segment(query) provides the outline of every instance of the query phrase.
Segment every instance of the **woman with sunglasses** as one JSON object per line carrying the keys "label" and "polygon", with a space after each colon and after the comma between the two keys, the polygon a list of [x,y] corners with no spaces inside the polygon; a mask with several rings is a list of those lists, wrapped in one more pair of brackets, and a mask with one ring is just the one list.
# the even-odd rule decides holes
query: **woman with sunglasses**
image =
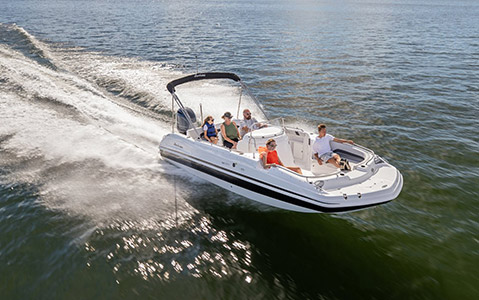
{"label": "woman with sunglasses", "polygon": [[217,144],[218,139],[217,134],[217,130],[215,126],[213,117],[211,116],[207,116],[202,126],[203,128],[203,137],[208,141],[211,143]]}
{"label": "woman with sunglasses", "polygon": [[301,168],[297,167],[288,167],[284,166],[284,165],[280,159],[276,150],[275,150],[277,146],[276,141],[273,139],[269,139],[266,143],[266,151],[259,151],[262,152],[260,156],[262,164],[265,169],[268,169],[277,165],[280,165],[300,174],[302,174]]}

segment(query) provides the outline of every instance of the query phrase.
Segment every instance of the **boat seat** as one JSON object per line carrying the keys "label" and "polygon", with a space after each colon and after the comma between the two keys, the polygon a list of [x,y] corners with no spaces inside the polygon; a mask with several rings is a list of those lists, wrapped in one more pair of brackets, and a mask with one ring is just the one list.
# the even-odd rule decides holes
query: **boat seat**
{"label": "boat seat", "polygon": [[363,161],[364,158],[358,155],[345,151],[341,149],[336,149],[332,152],[339,154],[341,158],[345,158],[349,161],[354,163],[358,163],[362,161]]}
{"label": "boat seat", "polygon": [[233,118],[232,121],[232,123],[233,121],[236,125],[238,129],[240,127],[240,123],[242,120],[241,119]]}
{"label": "boat seat", "polygon": [[332,174],[336,173],[340,171],[340,169],[335,167],[335,166],[330,163],[324,163],[321,165],[320,166],[316,160],[317,159],[313,159],[311,167],[311,172],[315,174],[316,175],[321,175]]}
{"label": "boat seat", "polygon": [[202,127],[195,127],[197,128],[192,128],[188,129],[186,133],[187,137],[192,137],[190,138],[197,139],[201,137],[199,136],[198,136],[197,132],[201,133],[202,132],[203,132],[201,128]]}
{"label": "boat seat", "polygon": [[[200,138],[203,138],[203,130],[201,126],[197,127],[188,129],[186,133],[187,136],[195,139],[198,138],[197,132],[200,132]],[[218,132],[218,138],[222,140],[222,137],[220,133],[221,129],[220,124],[215,124],[215,126]]]}

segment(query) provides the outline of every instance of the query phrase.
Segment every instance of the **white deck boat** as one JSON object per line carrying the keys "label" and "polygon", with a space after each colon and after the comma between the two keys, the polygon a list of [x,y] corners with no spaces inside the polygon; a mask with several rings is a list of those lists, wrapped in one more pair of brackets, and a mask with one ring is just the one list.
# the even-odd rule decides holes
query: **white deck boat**
{"label": "white deck boat", "polygon": [[[163,158],[186,171],[211,182],[221,187],[267,205],[289,210],[303,212],[312,212],[339,213],[359,210],[389,202],[399,196],[403,183],[402,176],[398,170],[371,150],[356,144],[346,144],[331,142],[333,151],[348,159],[352,168],[350,171],[342,171],[329,164],[319,165],[312,155],[312,144],[316,136],[301,129],[284,126],[283,122],[263,121],[269,126],[247,133],[239,143],[235,151],[222,146],[221,135],[217,146],[201,138],[202,129],[194,121],[195,116],[191,109],[184,107],[176,93],[175,86],[198,80],[207,80],[228,79],[236,81],[245,92],[260,106],[237,75],[230,73],[198,73],[169,82],[167,89],[173,96],[172,107],[174,113],[176,103],[179,108],[176,119],[178,131],[164,136],[160,144],[160,153]],[[302,175],[280,166],[268,169],[263,169],[259,158],[258,147],[263,146],[269,138],[274,138],[278,146],[276,150],[285,165],[298,166],[302,169]]]}

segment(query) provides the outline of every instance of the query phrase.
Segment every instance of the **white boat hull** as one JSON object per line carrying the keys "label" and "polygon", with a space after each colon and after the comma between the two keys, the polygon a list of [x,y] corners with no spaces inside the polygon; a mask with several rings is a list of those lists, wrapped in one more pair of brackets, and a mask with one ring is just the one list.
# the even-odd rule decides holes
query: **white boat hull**
{"label": "white boat hull", "polygon": [[[249,154],[243,154],[201,141],[176,134],[170,134],[164,137],[160,145],[160,151],[163,158],[188,172],[235,193],[267,205],[293,211],[313,213],[323,212],[328,213],[340,213],[359,210],[386,203],[397,197],[402,188],[402,176],[394,167],[385,162],[376,165],[373,161],[365,168],[347,176],[335,174],[336,178],[322,177],[316,179],[297,176],[280,168],[264,169],[259,165],[258,158],[254,158]],[[324,187],[318,187],[318,181],[324,181]]]}

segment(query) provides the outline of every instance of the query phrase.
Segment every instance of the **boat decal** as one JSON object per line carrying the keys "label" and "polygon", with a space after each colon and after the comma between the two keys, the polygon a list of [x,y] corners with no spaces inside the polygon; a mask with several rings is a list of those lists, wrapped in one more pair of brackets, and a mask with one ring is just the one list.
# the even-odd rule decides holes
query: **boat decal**
{"label": "boat decal", "polygon": [[250,181],[247,181],[217,170],[199,163],[194,160],[183,157],[165,150],[161,150],[161,154],[163,157],[197,170],[219,179],[268,197],[294,205],[321,212],[334,213],[358,210],[386,203],[392,200],[390,200],[379,203],[374,203],[362,205],[345,207],[325,207],[293,197],[281,193],[258,185]]}

